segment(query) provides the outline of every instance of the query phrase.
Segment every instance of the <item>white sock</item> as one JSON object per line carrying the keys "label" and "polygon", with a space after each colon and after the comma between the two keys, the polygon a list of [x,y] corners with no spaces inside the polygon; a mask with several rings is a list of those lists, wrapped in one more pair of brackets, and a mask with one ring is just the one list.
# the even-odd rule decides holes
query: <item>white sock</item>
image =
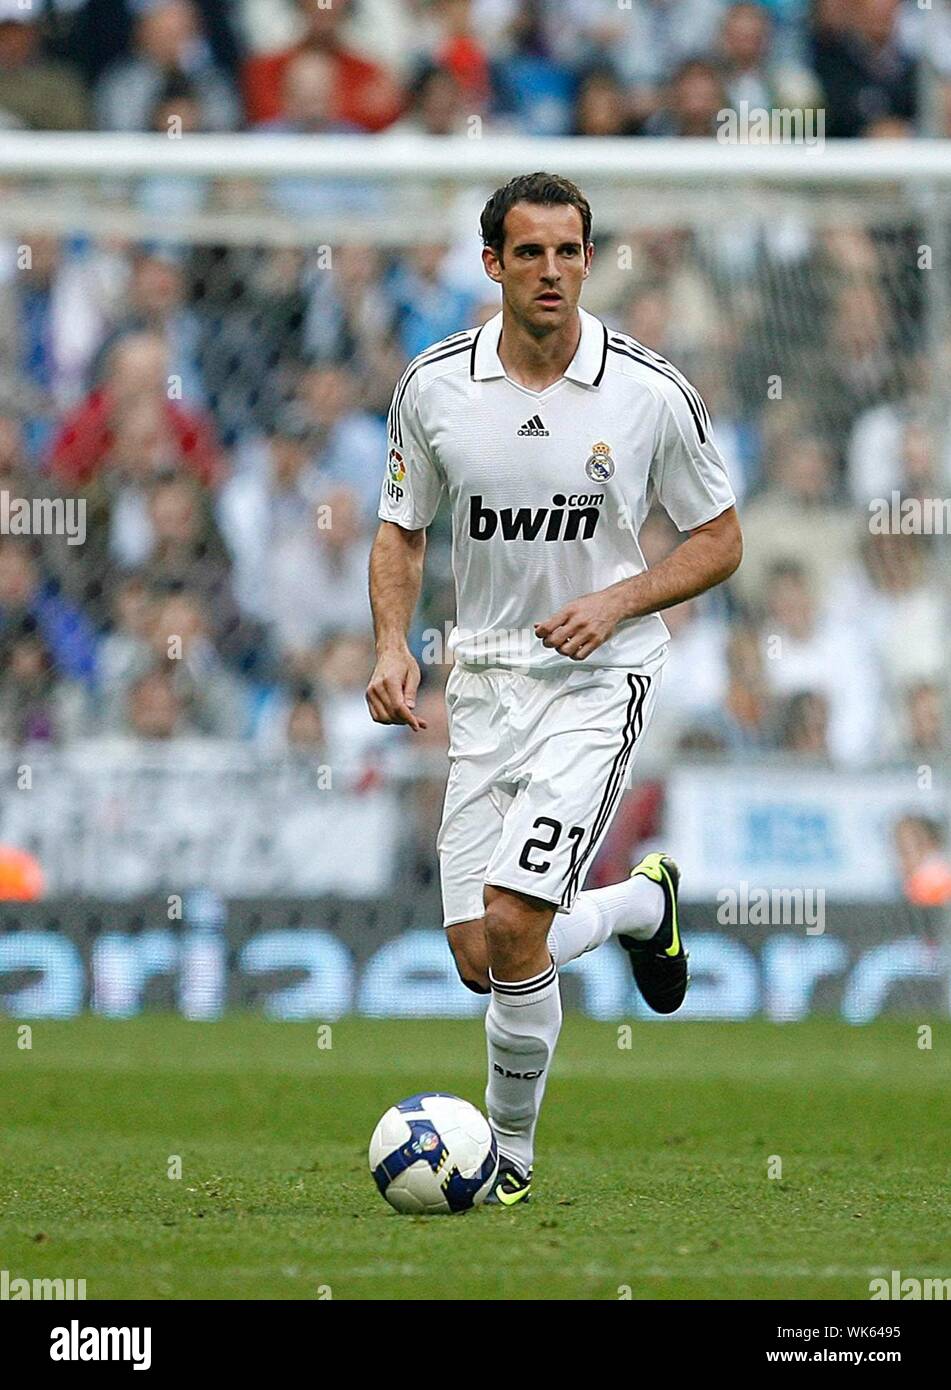
{"label": "white sock", "polygon": [[664,893],[660,885],[640,874],[632,878],[598,889],[579,892],[570,913],[555,913],[547,942],[553,960],[558,968],[599,946],[611,936],[623,934],[642,940],[650,939],[660,926],[664,908]]}
{"label": "white sock", "polygon": [[553,962],[547,969],[529,980],[508,983],[496,979],[490,972],[491,995],[485,1019],[488,1053],[488,1081],[485,1098],[488,1116],[498,1140],[499,1151],[526,1175],[533,1160],[534,1134],[552,1058],[563,1018],[558,976]]}

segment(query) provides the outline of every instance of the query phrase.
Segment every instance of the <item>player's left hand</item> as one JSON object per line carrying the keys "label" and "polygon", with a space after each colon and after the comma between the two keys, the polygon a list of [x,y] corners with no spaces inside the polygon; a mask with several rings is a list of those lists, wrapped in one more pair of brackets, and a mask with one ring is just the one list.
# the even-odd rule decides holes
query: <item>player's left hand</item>
{"label": "player's left hand", "polygon": [[595,592],[572,601],[546,620],[535,624],[535,632],[545,647],[553,648],[573,660],[583,660],[604,643],[613,633],[621,616],[616,598],[607,592]]}

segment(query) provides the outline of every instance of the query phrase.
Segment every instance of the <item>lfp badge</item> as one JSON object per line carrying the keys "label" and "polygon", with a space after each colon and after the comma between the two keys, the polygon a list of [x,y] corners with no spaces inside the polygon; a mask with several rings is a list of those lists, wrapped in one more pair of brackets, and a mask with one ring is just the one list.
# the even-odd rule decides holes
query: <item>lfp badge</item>
{"label": "lfp badge", "polygon": [[599,483],[606,483],[615,473],[615,463],[611,455],[610,445],[601,441],[594,444],[591,454],[585,463],[585,471],[591,481]]}
{"label": "lfp badge", "polygon": [[390,478],[395,482],[400,483],[405,477],[405,467],[403,457],[396,448],[391,448],[389,452],[388,461],[388,469]]}

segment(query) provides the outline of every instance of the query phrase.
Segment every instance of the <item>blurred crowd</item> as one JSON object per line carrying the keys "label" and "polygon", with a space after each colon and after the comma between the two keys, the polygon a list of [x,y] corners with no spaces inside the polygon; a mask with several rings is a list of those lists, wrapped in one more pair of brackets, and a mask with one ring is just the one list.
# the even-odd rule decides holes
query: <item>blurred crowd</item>
{"label": "blurred crowd", "polygon": [[932,7],[909,0],[573,0],[60,0],[0,0],[0,124],[36,130],[166,131],[172,114],[189,130],[379,131],[394,128],[444,134],[462,131],[474,115],[501,129],[528,134],[709,136],[719,109],[746,101],[753,107],[823,107],[829,136],[912,135],[919,115],[914,66],[925,50],[951,79],[951,27]]}
{"label": "blurred crowd", "polygon": [[[155,743],[184,738],[249,739],[266,751],[309,750],[365,779],[394,732],[372,725],[362,696],[373,659],[365,577],[385,456],[385,413],[406,361],[431,343],[498,311],[475,245],[422,244],[398,253],[354,242],[335,247],[329,264],[307,249],[130,243],[118,236],[54,237],[25,229],[0,244],[0,490],[19,498],[81,497],[86,502],[86,541],[71,547],[61,536],[0,535],[0,738],[7,746],[95,738]],[[703,237],[687,226],[599,241],[585,305],[682,367],[704,394],[742,506],[747,558],[730,585],[666,615],[675,638],[652,742],[656,754],[737,755],[778,750],[843,767],[903,758],[930,764],[943,748],[946,642],[938,536],[876,534],[868,524],[871,498],[945,496],[949,476],[929,398],[930,355],[915,251],[922,237],[897,205],[892,224],[830,230],[790,223]],[[85,1],[31,6],[0,0],[0,119],[31,128],[163,129],[171,111],[197,129],[458,131],[472,112],[521,133],[705,135],[724,101],[825,103],[829,134],[913,136],[916,118],[915,62],[928,12],[882,0],[726,4],[718,0],[550,0],[333,0]],[[446,514],[434,523],[413,648],[442,656],[453,604]],[[420,702],[430,730],[418,743],[444,774],[446,665],[425,662]],[[679,541],[666,516],[653,512],[641,540],[651,563]],[[430,797],[420,809],[420,850],[438,806]],[[926,40],[939,58],[948,48],[939,31]]]}

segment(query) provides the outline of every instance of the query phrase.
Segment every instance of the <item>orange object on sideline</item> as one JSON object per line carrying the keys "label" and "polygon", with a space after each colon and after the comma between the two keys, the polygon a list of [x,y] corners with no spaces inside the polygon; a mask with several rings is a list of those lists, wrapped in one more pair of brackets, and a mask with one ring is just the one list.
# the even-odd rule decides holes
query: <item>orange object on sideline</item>
{"label": "orange object on sideline", "polygon": [[0,901],[35,901],[42,897],[44,890],[44,882],[42,870],[38,861],[27,852],[8,846],[0,845]]}
{"label": "orange object on sideline", "polygon": [[916,906],[925,907],[939,907],[951,903],[951,865],[938,856],[921,863],[907,878],[905,884],[905,892],[909,901]]}

